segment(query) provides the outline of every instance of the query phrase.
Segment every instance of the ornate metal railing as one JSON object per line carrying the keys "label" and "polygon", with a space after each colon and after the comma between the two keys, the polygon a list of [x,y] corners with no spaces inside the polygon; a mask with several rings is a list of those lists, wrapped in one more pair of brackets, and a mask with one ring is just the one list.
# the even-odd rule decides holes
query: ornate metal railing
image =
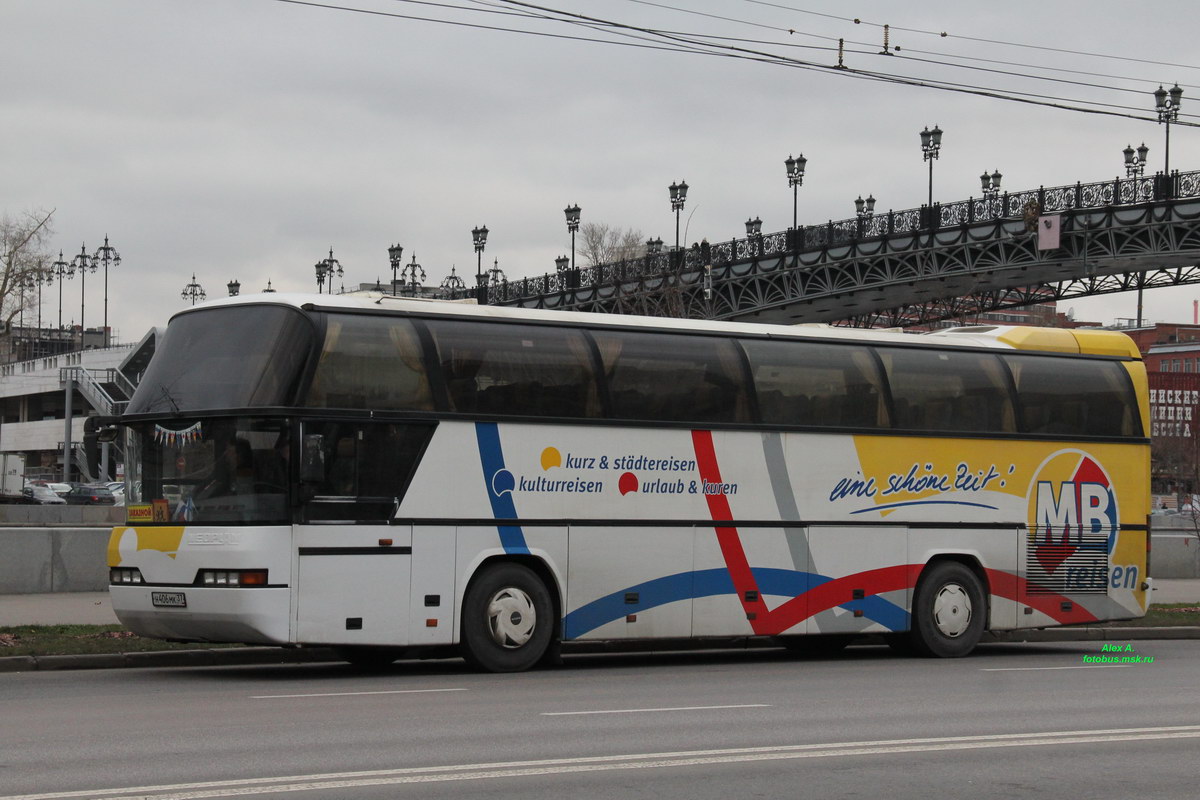
{"label": "ornate metal railing", "polygon": [[[1177,171],[1168,176],[1162,174],[1005,193],[995,196],[869,215],[712,244],[705,241],[677,251],[659,252],[621,261],[508,281],[495,282],[487,286],[487,304],[503,304],[576,289],[633,282],[657,282],[662,276],[778,256],[791,252],[819,250],[869,240],[972,224],[1027,218],[1039,214],[1200,197],[1200,171],[1182,173]],[[448,299],[478,297],[478,289],[468,288],[447,292]]]}

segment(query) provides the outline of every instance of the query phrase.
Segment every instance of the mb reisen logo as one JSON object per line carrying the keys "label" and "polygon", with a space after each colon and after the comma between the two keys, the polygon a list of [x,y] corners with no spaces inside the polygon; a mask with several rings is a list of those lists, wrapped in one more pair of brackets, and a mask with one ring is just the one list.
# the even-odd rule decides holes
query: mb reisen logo
{"label": "mb reisen logo", "polygon": [[1094,549],[1108,554],[1112,552],[1118,528],[1118,506],[1110,478],[1098,462],[1085,452],[1077,450],[1065,450],[1054,454],[1041,465],[1034,475],[1029,494],[1029,517],[1030,543],[1035,558],[1047,575],[1054,574],[1066,560],[1079,551]]}

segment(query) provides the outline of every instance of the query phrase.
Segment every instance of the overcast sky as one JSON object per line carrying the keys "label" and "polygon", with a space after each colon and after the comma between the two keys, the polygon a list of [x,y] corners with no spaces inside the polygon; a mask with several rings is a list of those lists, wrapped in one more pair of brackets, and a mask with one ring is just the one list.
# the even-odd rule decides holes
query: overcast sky
{"label": "overcast sky", "polygon": [[[1193,54],[1200,4],[1181,2],[871,2],[799,0],[546,0],[544,6],[642,27],[755,40],[738,46],[824,65],[836,64],[836,39],[847,39],[847,67],[1056,97],[1066,104],[1111,103],[1152,121],[1090,114],[855,78],[849,73],[568,39],[617,37],[576,26],[487,12],[519,9],[509,4],[446,0],[440,5],[387,0],[341,0],[338,5],[383,13],[370,14],[269,0],[0,0],[0,72],[5,78],[0,144],[0,213],[54,209],[55,246],[68,258],[109,238],[124,260],[109,276],[109,319],[121,341],[132,341],[188,304],[179,295],[194,275],[211,297],[223,296],[231,278],[243,289],[315,290],[313,264],[333,250],[349,285],[390,278],[386,247],[399,242],[437,284],[452,268],[472,281],[476,266],[470,229],[489,226],[485,267],[495,259],[510,278],[545,273],[571,248],[562,208],[577,202],[584,222],[601,222],[674,241],[668,184],[687,180],[686,242],[740,237],[747,217],[761,216],[764,232],[786,229],[793,207],[782,161],[803,151],[809,168],[798,198],[801,225],[853,216],[853,198],[873,194],[879,211],[916,207],[925,201],[928,177],[918,133],[936,124],[946,132],[934,173],[934,198],[947,202],[978,194],[980,172],[998,170],[1011,190],[1109,179],[1123,173],[1121,149],[1146,141],[1150,171],[1163,167],[1163,126],[1154,123],[1152,91],[1161,83],[1184,86],[1183,113],[1200,111],[1200,58]],[[1200,286],[1147,292],[1146,319],[1189,322]],[[1065,302],[1080,318],[1108,323],[1137,313],[1131,296]],[[1171,166],[1200,170],[1200,129],[1172,126]],[[86,323],[98,326],[103,314],[103,275],[86,277]],[[1031,72],[1090,85],[1048,82],[942,65],[950,62],[1018,73]],[[79,321],[80,284],[64,283],[62,321]],[[396,15],[538,31],[531,35],[425,21]],[[57,320],[57,286],[43,295],[43,324]],[[900,57],[880,57],[885,22]]]}

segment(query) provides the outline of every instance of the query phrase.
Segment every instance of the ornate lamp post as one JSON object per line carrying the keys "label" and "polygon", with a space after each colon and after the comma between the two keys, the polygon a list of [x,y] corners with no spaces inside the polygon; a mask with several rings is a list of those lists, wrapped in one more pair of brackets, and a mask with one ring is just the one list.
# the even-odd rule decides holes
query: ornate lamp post
{"label": "ornate lamp post", "polygon": [[96,272],[96,262],[86,253],[86,245],[82,245],[80,254],[73,259],[71,266],[73,272],[78,272],[81,279],[81,309],[80,326],[81,332],[80,345],[83,350],[84,333],[86,329],[84,317],[86,296],[85,289],[85,278],[88,271]]}
{"label": "ornate lamp post", "polygon": [[489,230],[485,225],[473,229],[472,233],[474,249],[477,255],[477,284],[481,286],[483,285],[481,262],[481,257],[486,245]]}
{"label": "ornate lamp post", "polygon": [[761,231],[762,223],[761,219],[757,217],[753,219],[748,219],[745,223],[747,238],[753,238],[761,235]]}
{"label": "ornate lamp post", "polygon": [[465,284],[461,277],[456,275],[456,269],[453,265],[451,272],[441,283],[440,288],[444,297],[451,297],[459,291],[465,289]]}
{"label": "ornate lamp post", "polygon": [[58,284],[58,330],[62,331],[62,284],[65,279],[73,276],[74,272],[71,265],[63,259],[63,254],[60,249],[59,259],[51,265],[48,275],[47,280],[56,280]]}
{"label": "ornate lamp post", "polygon": [[1138,178],[1143,176],[1149,149],[1143,142],[1136,150],[1129,144],[1123,151],[1126,173],[1128,178]]}
{"label": "ornate lamp post", "polygon": [[241,283],[234,279],[227,284],[228,293],[230,297],[239,296]]}
{"label": "ornate lamp post", "polygon": [[102,265],[104,269],[104,330],[105,344],[108,345],[107,302],[107,273],[110,265],[117,268],[121,262],[121,257],[115,248],[109,245],[109,240],[106,233],[103,245],[97,249],[93,255],[93,265]]}
{"label": "ornate lamp post", "polygon": [[685,204],[688,188],[686,181],[680,181],[679,184],[672,183],[669,188],[671,205],[676,217],[676,224],[675,249],[677,252],[680,248],[680,237],[679,233],[680,217],[680,213]]}
{"label": "ornate lamp post", "polygon": [[921,147],[923,154],[923,159],[929,163],[929,181],[928,206],[933,207],[932,195],[933,179],[933,161],[939,158],[943,131],[936,124],[932,131],[926,128],[920,133]]}
{"label": "ornate lamp post", "polygon": [[575,236],[580,224],[580,214],[581,210],[578,205],[571,205],[564,209],[568,230],[571,234],[571,256],[570,265],[573,270],[575,267]]}
{"label": "ornate lamp post", "polygon": [[1154,93],[1158,122],[1166,125],[1165,151],[1164,158],[1164,175],[1169,177],[1170,173],[1169,164],[1169,146],[1170,124],[1178,118],[1183,90],[1176,84],[1169,91],[1160,86]]}
{"label": "ornate lamp post", "polygon": [[193,307],[198,300],[202,301],[206,299],[206,292],[196,280],[195,272],[193,273],[191,282],[185,286],[181,293],[181,299],[190,299]]}
{"label": "ornate lamp post", "polygon": [[789,153],[789,157],[784,161],[788,179],[789,187],[793,189],[793,229],[797,228],[797,192],[798,188],[803,182],[807,160],[802,154],[797,158],[793,158]]}
{"label": "ornate lamp post", "polygon": [[874,209],[876,201],[874,197],[870,195],[865,201],[860,195],[854,202],[855,204],[857,218],[862,222],[874,215]]}
{"label": "ornate lamp post", "polygon": [[400,270],[403,247],[397,244],[394,244],[388,248],[389,262],[393,273],[392,284],[392,293],[394,297],[397,292],[397,275],[399,268]]}
{"label": "ornate lamp post", "polygon": [[400,275],[402,281],[406,279],[410,282],[410,296],[414,297],[418,296],[421,283],[426,279],[426,274],[422,267],[416,262],[415,253],[412,256],[412,261],[401,270]]}
{"label": "ornate lamp post", "polygon": [[333,275],[336,274],[340,278],[344,276],[344,271],[339,261],[333,257],[333,253],[332,248],[330,248],[328,257],[314,265],[318,286],[319,293],[321,293],[324,283],[328,278],[329,286],[328,294],[332,294],[332,287]]}
{"label": "ornate lamp post", "polygon": [[570,264],[570,260],[566,255],[555,258],[556,272],[561,273],[567,269]]}
{"label": "ornate lamp post", "polygon": [[506,282],[506,275],[498,266],[498,259],[495,259],[493,267],[487,271],[488,281],[489,285],[493,287],[499,286],[502,282]]}
{"label": "ornate lamp post", "polygon": [[1001,173],[995,171],[989,175],[986,171],[980,175],[982,196],[986,200],[995,199],[999,195],[1002,177]]}
{"label": "ornate lamp post", "polygon": [[646,245],[646,249],[647,255],[653,256],[662,252],[663,241],[659,238],[656,238],[647,240]]}

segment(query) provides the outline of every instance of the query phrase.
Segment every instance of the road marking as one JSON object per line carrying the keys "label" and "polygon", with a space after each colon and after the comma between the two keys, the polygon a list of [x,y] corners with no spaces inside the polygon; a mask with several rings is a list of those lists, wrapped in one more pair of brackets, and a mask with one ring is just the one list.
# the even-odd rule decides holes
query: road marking
{"label": "road marking", "polygon": [[323,697],[334,697],[368,695],[410,694],[415,693],[433,693],[469,691],[465,688],[440,688],[436,689],[404,690],[370,691],[346,692],[334,693],[319,693],[297,694],[253,696],[250,699],[277,699]]}
{"label": "road marking", "polygon": [[997,748],[1200,738],[1200,725],[1142,728],[1085,730],[809,744],[601,756],[422,767],[276,777],[2,796],[0,800],[67,800],[71,798],[114,798],[118,800],[193,800],[302,791],[549,775],[635,769],[670,768],[728,763]]}
{"label": "road marking", "polygon": [[737,705],[722,705],[679,707],[646,708],[628,709],[591,710],[556,712],[541,712],[542,716],[592,715],[609,714],[644,713],[726,709],[771,707],[769,704],[739,704]]}

